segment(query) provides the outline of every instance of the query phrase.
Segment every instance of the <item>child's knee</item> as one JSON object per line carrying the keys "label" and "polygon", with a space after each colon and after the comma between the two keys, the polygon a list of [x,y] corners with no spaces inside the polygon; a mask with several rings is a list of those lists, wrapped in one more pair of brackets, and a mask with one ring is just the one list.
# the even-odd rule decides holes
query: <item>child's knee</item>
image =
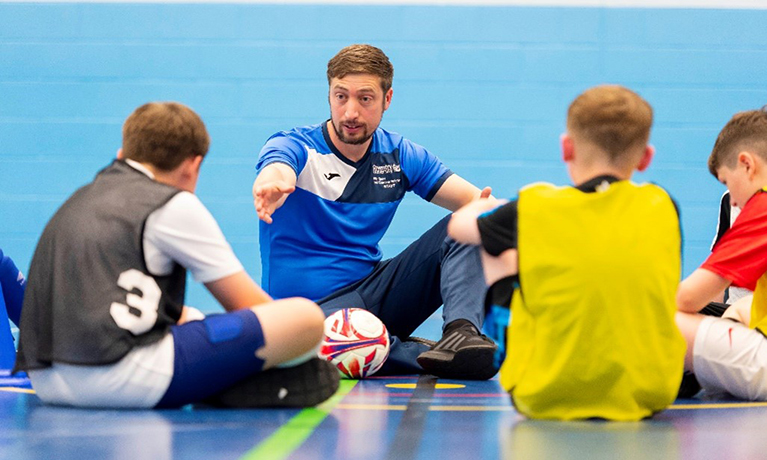
{"label": "child's knee", "polygon": [[324,337],[324,326],[325,314],[317,304],[307,299],[300,298],[296,299],[301,310],[301,315],[306,321],[307,334],[310,334],[314,341],[319,342]]}

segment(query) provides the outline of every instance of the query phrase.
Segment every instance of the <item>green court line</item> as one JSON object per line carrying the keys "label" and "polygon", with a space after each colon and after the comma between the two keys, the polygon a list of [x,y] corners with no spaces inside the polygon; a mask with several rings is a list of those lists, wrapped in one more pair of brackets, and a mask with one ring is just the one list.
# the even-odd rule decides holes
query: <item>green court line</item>
{"label": "green court line", "polygon": [[258,445],[246,453],[240,460],[282,460],[286,458],[294,451],[301,446],[314,430],[336,406],[353,388],[359,380],[341,380],[338,391],[329,399],[316,407],[304,409],[286,423],[274,433]]}

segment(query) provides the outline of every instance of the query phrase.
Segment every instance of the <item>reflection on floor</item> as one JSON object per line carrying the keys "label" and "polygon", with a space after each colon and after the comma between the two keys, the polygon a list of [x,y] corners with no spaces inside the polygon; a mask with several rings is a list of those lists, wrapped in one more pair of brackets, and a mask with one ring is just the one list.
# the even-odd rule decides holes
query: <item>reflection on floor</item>
{"label": "reflection on floor", "polygon": [[[515,412],[496,378],[482,382],[446,380],[415,376],[372,378],[362,381],[344,380],[336,396],[319,407],[303,410],[223,410],[199,407],[176,410],[138,411],[84,410],[42,406],[32,390],[17,382],[0,380],[0,460],[54,459],[59,460],[167,460],[171,459],[198,460],[231,459],[256,460],[300,459],[397,460],[469,459],[476,460],[503,459],[705,459],[750,460],[767,458],[767,441],[764,434],[767,421],[767,404],[704,398],[678,400],[671,408],[646,421],[631,423],[585,422],[547,422],[527,420]],[[414,335],[438,338],[441,320],[437,312]]]}
{"label": "reflection on floor", "polygon": [[496,379],[481,382],[438,380],[427,400],[413,397],[419,376],[406,376],[397,378],[374,378],[363,381],[344,381],[337,398],[317,408],[305,410],[223,410],[190,407],[179,410],[137,411],[83,410],[42,406],[31,390],[5,387],[0,390],[0,459],[193,459],[358,459],[414,458],[494,459],[501,458],[542,459],[586,458],[590,459],[683,458],[764,459],[764,424],[767,419],[767,404],[732,401],[681,400],[651,420],[634,423],[578,422],[559,423],[525,420],[514,411]]}

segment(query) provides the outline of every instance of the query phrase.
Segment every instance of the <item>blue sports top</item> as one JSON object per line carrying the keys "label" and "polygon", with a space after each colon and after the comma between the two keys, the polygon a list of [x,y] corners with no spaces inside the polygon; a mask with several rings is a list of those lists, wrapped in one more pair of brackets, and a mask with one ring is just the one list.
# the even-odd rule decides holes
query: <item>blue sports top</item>
{"label": "blue sports top", "polygon": [[406,191],[413,191],[429,202],[452,172],[435,156],[422,147],[395,133],[379,128],[374,132],[369,148],[362,159],[355,163],[343,156],[330,140],[326,122],[279,132],[270,137],[260,152],[257,167],[258,172],[271,163],[282,162],[293,168],[297,176],[296,189],[273,215],[273,224],[261,222],[259,239],[262,265],[262,287],[275,298],[302,296],[316,301],[368,275],[382,258],[379,242],[389,226]]}

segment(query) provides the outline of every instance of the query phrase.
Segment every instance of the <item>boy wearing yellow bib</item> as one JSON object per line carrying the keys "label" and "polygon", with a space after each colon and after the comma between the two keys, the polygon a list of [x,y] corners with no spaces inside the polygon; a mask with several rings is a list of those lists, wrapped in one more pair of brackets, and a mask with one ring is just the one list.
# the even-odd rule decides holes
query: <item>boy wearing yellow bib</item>
{"label": "boy wearing yellow bib", "polygon": [[639,420],[662,410],[675,400],[683,371],[684,341],[674,322],[675,296],[681,268],[681,237],[677,208],[668,193],[657,185],[630,182],[633,172],[647,169],[655,149],[648,144],[653,112],[649,104],[634,92],[622,86],[603,86],[591,88],[576,98],[568,109],[567,131],[562,137],[563,158],[575,187],[540,183],[521,188],[517,199],[504,203],[491,198],[470,204],[453,214],[448,233],[458,241],[482,245],[485,274],[492,293],[508,285],[514,288],[510,303],[512,314],[507,343],[508,357],[501,368],[501,384],[509,391],[517,411],[529,417],[562,420],[596,418],[615,420]]}

